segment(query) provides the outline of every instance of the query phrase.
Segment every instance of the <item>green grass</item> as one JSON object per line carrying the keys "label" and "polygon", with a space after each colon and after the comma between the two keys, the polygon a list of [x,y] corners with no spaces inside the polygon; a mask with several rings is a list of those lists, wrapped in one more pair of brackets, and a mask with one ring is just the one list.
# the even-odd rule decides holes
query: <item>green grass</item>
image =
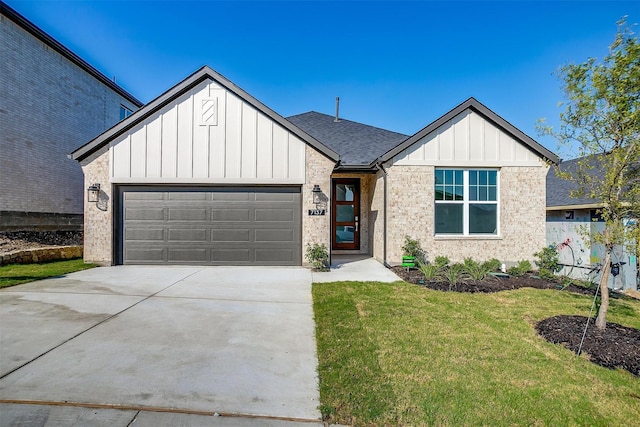
{"label": "green grass", "polygon": [[[551,344],[537,335],[533,325],[538,321],[559,314],[588,315],[592,297],[551,290],[522,289],[491,294],[468,294],[434,291],[401,282],[391,284],[375,283],[336,282],[313,285],[314,307],[317,328],[321,405],[323,416],[331,422],[362,426],[444,426],[479,425],[502,426],[592,426],[637,425],[640,415],[640,379],[623,370],[611,370],[598,366],[560,346]],[[624,299],[611,300],[608,320],[640,329],[640,302]]]}
{"label": "green grass", "polygon": [[72,260],[56,261],[47,263],[33,264],[15,264],[0,266],[0,288],[16,285],[50,277],[54,277],[73,272],[96,267],[96,264],[85,264],[82,259],[74,259]]}

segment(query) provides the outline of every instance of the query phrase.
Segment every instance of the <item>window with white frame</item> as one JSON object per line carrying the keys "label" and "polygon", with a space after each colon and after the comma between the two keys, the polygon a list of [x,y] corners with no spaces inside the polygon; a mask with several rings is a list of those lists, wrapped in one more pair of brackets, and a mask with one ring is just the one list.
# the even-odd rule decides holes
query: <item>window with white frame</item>
{"label": "window with white frame", "polygon": [[498,183],[498,170],[484,169],[443,169],[437,168],[435,172],[435,235],[498,235],[499,216]]}
{"label": "window with white frame", "polygon": [[133,114],[132,110],[123,105],[120,105],[120,120],[122,120],[128,117],[132,114]]}

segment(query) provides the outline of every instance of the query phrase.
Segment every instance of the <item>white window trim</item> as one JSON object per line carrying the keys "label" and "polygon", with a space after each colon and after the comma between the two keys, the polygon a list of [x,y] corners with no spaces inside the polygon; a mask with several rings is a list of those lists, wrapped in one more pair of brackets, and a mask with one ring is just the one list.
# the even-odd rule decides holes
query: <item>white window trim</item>
{"label": "white window trim", "polygon": [[[463,173],[463,201],[449,200],[435,200],[435,192],[433,198],[435,203],[434,205],[433,224],[435,237],[456,238],[484,238],[495,238],[501,236],[500,205],[501,207],[500,193],[500,170],[496,168],[457,168],[437,167],[434,171],[434,191],[435,189],[435,170],[461,170]],[[439,233],[435,232],[435,204],[463,204],[463,233],[459,234]],[[496,171],[496,201],[469,201],[469,171],[476,171],[481,170],[492,171]],[[493,204],[497,205],[496,214],[496,233],[491,234],[485,233],[479,233],[469,234],[469,204]]]}

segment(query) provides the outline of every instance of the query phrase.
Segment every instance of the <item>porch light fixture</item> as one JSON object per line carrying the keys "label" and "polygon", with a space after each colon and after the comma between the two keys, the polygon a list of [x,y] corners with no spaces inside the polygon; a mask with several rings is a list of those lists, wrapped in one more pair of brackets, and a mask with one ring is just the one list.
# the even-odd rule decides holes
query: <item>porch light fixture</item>
{"label": "porch light fixture", "polygon": [[313,198],[313,203],[317,205],[321,203],[322,203],[322,199],[321,194],[322,196],[322,191],[319,186],[320,185],[315,184],[312,190]]}
{"label": "porch light fixture", "polygon": [[87,196],[88,202],[90,202],[97,203],[99,198],[100,189],[100,185],[99,183],[95,183],[91,185],[90,185],[87,190]]}

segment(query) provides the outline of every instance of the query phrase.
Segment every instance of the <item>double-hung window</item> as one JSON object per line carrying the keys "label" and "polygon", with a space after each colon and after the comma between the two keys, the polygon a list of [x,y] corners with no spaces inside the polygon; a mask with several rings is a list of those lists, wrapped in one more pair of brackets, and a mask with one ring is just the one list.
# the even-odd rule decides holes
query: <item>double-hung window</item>
{"label": "double-hung window", "polygon": [[435,235],[498,235],[499,218],[498,181],[498,170],[488,169],[443,169],[437,168],[435,172]]}

